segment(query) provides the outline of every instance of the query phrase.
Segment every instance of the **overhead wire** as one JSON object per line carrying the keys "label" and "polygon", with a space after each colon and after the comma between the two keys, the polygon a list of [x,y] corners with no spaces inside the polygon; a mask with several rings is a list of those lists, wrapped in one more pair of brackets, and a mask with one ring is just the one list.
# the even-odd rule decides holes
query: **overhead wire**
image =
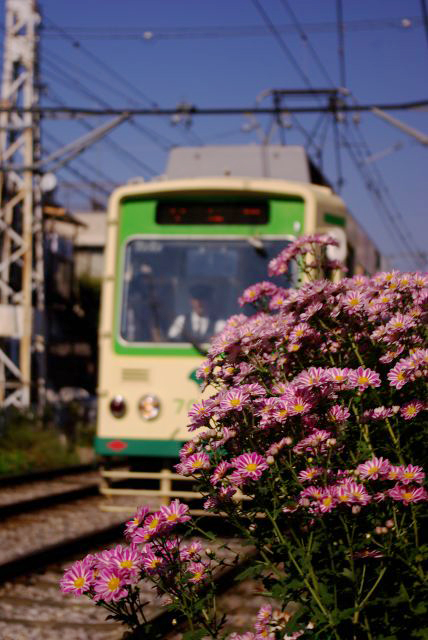
{"label": "overhead wire", "polygon": [[[72,83],[71,88],[80,92],[104,107],[108,106],[107,103],[85,87],[82,83],[52,61],[48,61],[48,65],[54,70],[47,71],[47,75],[52,77],[58,82],[70,88],[68,81]],[[104,138],[102,142],[112,148],[123,157],[127,159],[128,166],[130,165],[133,170],[138,166],[149,175],[155,176],[158,172],[131,152],[109,138]],[[81,120],[78,122],[88,130],[93,130],[92,126]]]}
{"label": "overhead wire", "polygon": [[[50,61],[53,57],[56,61],[65,65],[68,70],[74,69],[80,76],[84,76],[89,80],[108,90],[116,95],[121,96],[131,104],[138,106],[138,102],[126,93],[120,90],[99,77],[91,73],[86,69],[82,69],[74,65],[67,61],[55,52],[54,54],[45,48],[46,53],[50,56]],[[129,124],[142,133],[153,142],[159,146],[163,151],[168,151],[178,144],[165,136],[146,127],[135,121],[130,118]],[[43,59],[41,63],[45,63]]]}
{"label": "overhead wire", "polygon": [[71,42],[73,47],[79,49],[82,53],[88,57],[100,68],[101,68],[111,76],[116,78],[117,81],[142,97],[152,108],[157,108],[159,104],[142,91],[139,87],[132,84],[112,67],[106,64],[105,61],[100,58],[85,47],[83,47],[79,41],[74,38],[63,28],[57,25],[47,17],[43,19],[49,24],[51,24],[53,29],[59,33],[66,39]]}
{"label": "overhead wire", "polygon": [[346,76],[345,53],[344,26],[343,19],[343,9],[342,0],[336,0],[337,27],[338,43],[339,72],[340,82],[342,87],[346,87]]}
{"label": "overhead wire", "polygon": [[[398,210],[393,214],[384,201],[382,197],[382,193],[385,189],[380,174],[376,178],[381,186],[379,188],[370,178],[365,177],[365,184],[375,196],[377,202],[388,219],[400,241],[411,251],[417,264],[419,261],[418,254],[413,251],[412,247],[407,238],[402,232],[395,219],[401,215]],[[261,6],[258,0],[252,0],[252,4],[255,6],[284,52],[308,87],[311,88],[311,83],[284,42],[279,33],[267,14]],[[333,115],[333,133],[335,140],[335,150],[338,179],[338,186],[341,187],[343,179],[342,176],[342,164],[340,152],[341,139],[345,142],[345,146],[353,158],[359,171],[365,173],[371,169],[363,166],[360,161],[356,159],[352,151],[352,146],[347,142],[346,137],[340,134],[337,118]],[[304,31],[298,25],[297,19],[285,0],[281,0],[281,4],[292,16],[293,21],[297,26],[299,33],[306,43],[310,42]],[[344,61],[344,43],[342,43],[343,54],[343,58],[340,63],[340,71],[341,81],[344,87],[346,79]],[[340,0],[337,0],[339,31],[343,30],[343,14]],[[386,224],[389,231],[390,231],[388,224]],[[341,51],[338,55],[342,56]]]}
{"label": "overhead wire", "polygon": [[[74,38],[64,29],[58,26],[50,20],[48,19],[53,28],[63,35],[67,40],[71,42],[73,47],[78,49],[88,57],[107,73],[129,89],[141,96],[154,109],[158,108],[158,103],[141,91],[138,86],[133,85],[113,68],[85,47],[83,47],[79,41]],[[193,144],[201,145],[203,142],[200,137],[188,128],[184,130],[184,136],[188,139],[190,138]],[[147,129],[135,123],[134,124],[140,131],[144,131],[147,136]],[[172,142],[168,150],[174,146],[176,146]]]}
{"label": "overhead wire", "polygon": [[[96,167],[91,164],[81,156],[77,156],[75,160],[77,162],[87,171],[91,172],[99,178],[100,178],[107,184],[111,185],[111,188],[107,195],[118,183],[105,173],[98,168],[100,167]],[[44,131],[43,134],[44,138],[48,139],[52,143],[56,145],[56,149],[60,147],[62,143],[58,138],[48,131]],[[93,186],[93,183],[90,184]]]}
{"label": "overhead wire", "polygon": [[[211,38],[215,39],[257,37],[266,37],[270,34],[266,28],[258,25],[237,26],[223,25],[206,25],[191,27],[171,27],[148,25],[123,27],[113,26],[67,26],[67,34],[71,39],[76,38],[80,40],[101,40],[105,39],[112,40],[132,39],[149,43],[153,40],[188,40],[200,38],[206,39]],[[386,18],[381,18],[350,20],[343,23],[347,32],[383,30],[403,30],[402,17],[392,17]],[[306,22],[302,24],[308,32],[321,33],[335,32],[337,28],[337,21],[324,21],[322,22]],[[61,27],[43,25],[44,39],[57,39],[63,37],[60,31]],[[424,25],[423,18],[419,15],[407,15],[406,30],[418,28]],[[291,24],[280,24],[276,26],[280,33],[289,34],[296,33]],[[0,33],[5,30],[5,24],[0,22]],[[80,47],[80,42],[76,45],[72,42],[73,46]]]}

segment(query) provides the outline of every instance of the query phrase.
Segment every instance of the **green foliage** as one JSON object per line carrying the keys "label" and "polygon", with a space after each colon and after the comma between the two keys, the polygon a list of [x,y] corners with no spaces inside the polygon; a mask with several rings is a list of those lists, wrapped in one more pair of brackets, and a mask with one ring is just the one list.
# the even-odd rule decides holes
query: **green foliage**
{"label": "green foliage", "polygon": [[61,436],[61,432],[51,422],[47,422],[45,416],[40,417],[31,411],[19,411],[11,407],[0,414],[0,475],[12,475],[31,471],[48,469],[75,464],[79,461],[75,452],[70,450],[65,438]]}

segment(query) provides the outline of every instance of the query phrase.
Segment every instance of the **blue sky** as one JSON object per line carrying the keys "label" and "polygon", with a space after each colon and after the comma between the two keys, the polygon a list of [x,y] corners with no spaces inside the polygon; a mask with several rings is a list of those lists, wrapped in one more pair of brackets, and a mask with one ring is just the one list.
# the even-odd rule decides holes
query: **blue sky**
{"label": "blue sky", "polygon": [[[199,107],[252,107],[263,91],[273,88],[339,87],[341,82],[336,25],[336,0],[84,0],[39,0],[43,16],[41,43],[41,79],[45,88],[42,101],[46,105],[125,107],[129,105],[147,107],[154,103],[169,109],[184,101]],[[426,251],[428,233],[427,198],[427,148],[370,113],[362,113],[358,125],[349,117],[341,128],[341,161],[344,184],[340,194],[383,252],[400,268],[415,268],[414,256],[408,256],[409,250]],[[343,0],[345,85],[360,104],[398,103],[427,99],[428,42],[421,15],[421,0]],[[191,127],[173,126],[169,117],[139,118],[134,126],[125,123],[108,136],[112,142],[100,141],[69,166],[57,175],[62,183],[73,183],[84,193],[89,192],[84,181],[101,182],[108,191],[112,182],[121,183],[138,174],[147,177],[162,173],[169,144],[244,144],[258,141],[257,131],[243,131],[244,116],[194,117]],[[88,118],[82,123],[44,121],[43,140],[46,153],[85,133],[109,118]],[[366,159],[370,151],[380,159],[363,166],[376,183],[380,172],[386,191],[381,192],[388,209],[376,207],[352,158]],[[335,185],[339,176],[333,142],[333,128],[330,121],[322,147],[324,172]],[[307,116],[290,120],[291,127],[284,130],[287,144],[304,144],[301,127],[311,130],[317,117]],[[428,112],[424,111],[391,112],[396,117],[428,135]],[[62,200],[73,209],[87,206],[81,192],[72,196],[70,186],[59,191]],[[4,24],[4,0],[0,0],[0,23]],[[103,193],[92,187],[91,194],[102,201]],[[268,118],[259,118],[259,125],[267,128]],[[268,30],[266,16],[277,35]],[[5,30],[0,30],[1,47]],[[295,99],[290,104],[304,103]]]}

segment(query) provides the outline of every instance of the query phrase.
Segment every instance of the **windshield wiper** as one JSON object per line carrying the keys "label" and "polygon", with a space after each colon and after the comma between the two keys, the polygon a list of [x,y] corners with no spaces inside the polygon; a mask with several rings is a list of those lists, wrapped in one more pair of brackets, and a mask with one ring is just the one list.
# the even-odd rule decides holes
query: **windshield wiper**
{"label": "windshield wiper", "polygon": [[253,236],[249,236],[247,239],[248,242],[255,250],[261,257],[265,258],[269,255],[268,254],[261,238],[259,237]]}

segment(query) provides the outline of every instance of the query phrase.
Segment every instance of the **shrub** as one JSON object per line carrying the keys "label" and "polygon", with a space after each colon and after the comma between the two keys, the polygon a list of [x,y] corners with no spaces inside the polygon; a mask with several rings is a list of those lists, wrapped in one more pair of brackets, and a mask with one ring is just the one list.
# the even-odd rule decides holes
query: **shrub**
{"label": "shrub", "polygon": [[[196,477],[207,510],[224,514],[242,536],[258,550],[258,560],[252,570],[262,580],[266,597],[280,603],[274,608],[268,603],[259,611],[254,628],[244,638],[384,638],[423,637],[427,624],[426,559],[427,555],[425,474],[422,465],[427,458],[426,420],[428,359],[426,322],[428,315],[428,276],[393,271],[370,277],[358,276],[334,282],[320,278],[321,272],[338,266],[328,262],[325,246],[331,242],[318,236],[301,238],[270,263],[270,275],[287,274],[291,260],[297,260],[305,280],[299,289],[283,289],[267,282],[248,288],[241,297],[241,304],[251,303],[257,308],[254,316],[237,315],[229,319],[223,332],[213,339],[207,358],[198,371],[205,384],[217,392],[194,405],[189,415],[195,437],[182,448],[178,472]],[[173,605],[180,609],[187,598],[186,590],[168,592],[169,584],[160,585],[163,568],[158,570],[156,588],[173,595]],[[152,552],[147,513],[137,528],[140,543],[149,542],[142,555]],[[211,631],[199,621],[195,627],[217,638],[221,625],[214,622]],[[128,583],[122,596],[125,600],[134,589]],[[156,517],[161,528],[165,525],[161,511]],[[167,552],[154,548],[161,559]],[[92,585],[86,592],[95,598]]]}

